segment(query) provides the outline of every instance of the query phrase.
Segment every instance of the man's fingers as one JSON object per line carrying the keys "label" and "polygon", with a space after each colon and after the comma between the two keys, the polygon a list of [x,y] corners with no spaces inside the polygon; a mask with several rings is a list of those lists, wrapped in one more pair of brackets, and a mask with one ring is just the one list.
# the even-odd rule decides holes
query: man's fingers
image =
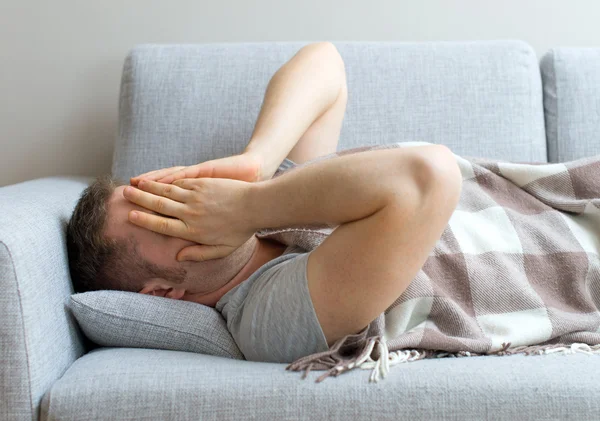
{"label": "man's fingers", "polygon": [[154,174],[162,170],[155,170],[133,177],[130,178],[130,183],[133,185],[137,185],[141,179],[145,178],[150,177]]}
{"label": "man's fingers", "polygon": [[185,205],[181,203],[165,197],[158,196],[136,188],[129,186],[124,189],[123,194],[126,199],[142,207],[156,212],[160,214],[176,217],[181,217],[184,211]]}
{"label": "man's fingers", "polygon": [[181,169],[170,174],[166,175],[156,181],[169,184],[179,179],[187,178],[212,177],[212,169],[206,169],[205,163],[194,166],[186,167]]}
{"label": "man's fingers", "polygon": [[141,179],[146,179],[155,180],[171,173],[181,170],[185,166],[177,166],[173,167],[155,170],[139,175],[130,179],[132,185],[138,184]]}
{"label": "man's fingers", "polygon": [[159,196],[167,198],[183,203],[187,202],[190,197],[190,191],[177,186],[172,184],[165,184],[157,182],[143,179],[138,185],[139,189],[153,194]]}
{"label": "man's fingers", "polygon": [[144,174],[137,177],[138,178],[152,177],[163,176],[170,173],[181,170],[182,169],[187,167],[184,166],[176,166],[172,167],[154,170]]}
{"label": "man's fingers", "polygon": [[182,189],[189,190],[194,190],[196,186],[197,187],[200,186],[204,183],[204,179],[192,178],[184,178],[173,181],[172,185],[174,185]]}
{"label": "man's fingers", "polygon": [[181,220],[169,218],[163,216],[155,215],[146,212],[136,211],[130,211],[128,217],[130,222],[138,226],[152,231],[157,233],[190,240],[187,236],[187,227]]}
{"label": "man's fingers", "polygon": [[222,245],[199,245],[195,246],[189,246],[181,250],[176,257],[178,261],[194,261],[198,262],[220,258],[230,255],[236,248],[234,247]]}
{"label": "man's fingers", "polygon": [[139,179],[150,175],[160,170],[153,170],[142,174],[136,175],[138,176],[131,177],[131,179]]}

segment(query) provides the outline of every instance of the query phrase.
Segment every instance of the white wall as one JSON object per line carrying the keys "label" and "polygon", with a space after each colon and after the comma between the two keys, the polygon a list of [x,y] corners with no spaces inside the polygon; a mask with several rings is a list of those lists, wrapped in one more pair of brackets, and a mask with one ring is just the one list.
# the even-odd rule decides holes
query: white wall
{"label": "white wall", "polygon": [[22,0],[0,1],[0,186],[38,177],[63,174],[94,175],[109,172],[117,126],[117,100],[122,62],[128,50],[137,43],[184,43],[266,41],[359,40],[369,41],[386,40],[418,41],[443,40],[521,39],[531,44],[540,57],[548,48],[555,46],[600,46],[600,2],[593,0],[566,1],[562,0],[512,0],[502,1],[468,0],[384,1],[324,0],[280,1],[258,0],[183,0],[167,1],[145,0],[105,0],[97,1],[65,0],[43,1]]}

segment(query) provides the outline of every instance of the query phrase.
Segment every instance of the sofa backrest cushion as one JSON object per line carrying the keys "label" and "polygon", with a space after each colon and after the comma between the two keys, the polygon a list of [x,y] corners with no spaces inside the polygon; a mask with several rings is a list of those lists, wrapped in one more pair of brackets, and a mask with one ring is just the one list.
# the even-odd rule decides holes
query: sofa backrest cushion
{"label": "sofa backrest cushion", "polygon": [[[340,42],[335,44],[345,61],[349,93],[348,105],[338,150],[362,145],[412,141],[422,141],[445,144],[458,154],[511,160],[547,162],[541,82],[537,57],[530,46],[521,41],[486,41],[482,42],[432,42],[424,43]],[[121,88],[119,129],[112,169],[113,175],[125,179],[151,170],[178,165],[188,165],[241,152],[249,140],[268,82],[275,71],[301,48],[305,43],[234,43],[229,44],[161,45],[142,45],[134,48],[125,59]]]}
{"label": "sofa backrest cushion", "polygon": [[600,154],[600,48],[553,48],[541,58],[541,66],[544,94],[544,103],[548,148],[549,162],[562,162]]}

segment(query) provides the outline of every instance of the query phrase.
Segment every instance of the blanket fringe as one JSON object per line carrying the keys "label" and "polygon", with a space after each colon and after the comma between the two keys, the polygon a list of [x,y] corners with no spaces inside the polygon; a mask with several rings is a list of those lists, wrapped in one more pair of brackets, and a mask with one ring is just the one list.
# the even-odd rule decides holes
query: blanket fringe
{"label": "blanket fringe", "polygon": [[[590,346],[584,343],[560,344],[510,347],[511,343],[503,343],[500,350],[487,353],[478,353],[466,351],[450,352],[425,349],[405,349],[390,352],[385,339],[379,335],[369,338],[362,351],[354,357],[344,357],[339,354],[340,343],[335,344],[330,350],[301,358],[287,366],[286,370],[298,371],[305,370],[301,379],[305,379],[313,367],[330,368],[325,373],[316,379],[317,384],[330,376],[335,377],[342,373],[356,368],[367,369],[373,369],[368,382],[375,382],[386,377],[391,367],[403,363],[416,361],[421,359],[450,357],[454,358],[491,355],[502,356],[519,354],[530,355],[544,355],[560,353],[564,355],[580,353],[591,355],[600,355],[600,344]],[[379,357],[375,361],[370,357],[376,345],[379,352]]]}
{"label": "blanket fringe", "polygon": [[365,361],[370,358],[370,355],[379,337],[375,336],[368,339],[362,351],[357,355],[353,357],[347,357],[340,355],[339,351],[343,343],[343,339],[337,342],[327,351],[303,357],[288,365],[285,370],[300,371],[305,370],[301,379],[305,379],[311,369],[316,366],[330,369],[316,379],[317,384],[330,376],[337,376],[342,373],[350,370],[359,366]]}

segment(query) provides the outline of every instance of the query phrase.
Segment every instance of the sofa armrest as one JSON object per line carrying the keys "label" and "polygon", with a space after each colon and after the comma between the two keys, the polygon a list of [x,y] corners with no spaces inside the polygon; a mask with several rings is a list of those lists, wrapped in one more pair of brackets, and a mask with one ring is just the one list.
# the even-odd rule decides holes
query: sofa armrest
{"label": "sofa armrest", "polygon": [[0,188],[0,321],[0,403],[0,420],[38,419],[39,405],[44,394],[75,360],[85,352],[85,340],[66,306],[67,301],[73,292],[69,274],[65,240],[67,223],[80,194],[92,179],[81,177],[52,177],[29,181]]}

